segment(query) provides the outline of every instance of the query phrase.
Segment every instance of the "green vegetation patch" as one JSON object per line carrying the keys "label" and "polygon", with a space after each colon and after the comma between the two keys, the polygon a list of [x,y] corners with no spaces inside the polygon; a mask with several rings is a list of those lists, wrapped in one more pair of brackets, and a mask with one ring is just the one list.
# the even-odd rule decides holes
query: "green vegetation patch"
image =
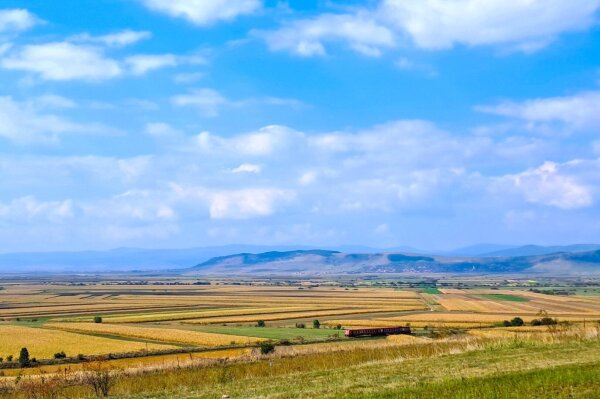
{"label": "green vegetation patch", "polygon": [[444,381],[432,383],[426,381],[417,383],[416,386],[348,396],[353,399],[365,398],[374,399],[396,399],[405,398],[436,399],[449,397],[469,399],[490,398],[587,398],[598,397],[597,393],[600,388],[600,363],[588,365],[570,365],[526,372],[516,372],[500,375],[464,379],[450,378]]}
{"label": "green vegetation patch", "polygon": [[442,293],[438,288],[432,287],[428,287],[419,290],[420,293],[431,294],[442,294]]}
{"label": "green vegetation patch", "polygon": [[527,302],[530,300],[526,298],[519,296],[508,294],[482,294],[481,297],[485,299],[501,301],[518,302]]}
{"label": "green vegetation patch", "polygon": [[281,340],[286,339],[291,340],[301,336],[306,340],[318,340],[330,338],[345,338],[343,330],[303,328],[289,328],[242,326],[202,326],[200,327],[195,327],[194,330],[204,332],[243,336],[256,337],[277,340]]}

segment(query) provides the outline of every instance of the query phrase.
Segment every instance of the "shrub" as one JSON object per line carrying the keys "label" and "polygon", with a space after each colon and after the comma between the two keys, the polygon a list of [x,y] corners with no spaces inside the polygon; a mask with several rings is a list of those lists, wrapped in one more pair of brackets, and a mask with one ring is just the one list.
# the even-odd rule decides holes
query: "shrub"
{"label": "shrub", "polygon": [[12,356],[14,355],[8,355],[6,359],[8,363],[9,362],[12,362],[14,357]]}
{"label": "shrub", "polygon": [[533,326],[538,326],[542,325],[540,319],[534,319],[529,323]]}
{"label": "shrub", "polygon": [[313,322],[313,328],[318,329],[319,329],[321,324],[320,324],[319,320],[316,320],[316,318]]}
{"label": "shrub", "polygon": [[303,323],[296,323],[296,328],[300,328],[303,329],[305,328],[305,324]]}
{"label": "shrub", "polygon": [[510,323],[511,323],[512,326],[518,326],[516,327],[523,326],[525,324],[522,318],[518,317],[516,317],[512,319]]}
{"label": "shrub", "polygon": [[549,317],[543,317],[540,321],[542,326],[543,325],[546,326],[551,325],[555,325],[559,322],[557,320]]}
{"label": "shrub", "polygon": [[338,324],[336,327],[337,330],[342,330],[343,328],[341,324]]}
{"label": "shrub", "polygon": [[59,352],[54,354],[54,359],[65,359],[67,357],[65,352],[63,351]]}
{"label": "shrub", "polygon": [[102,323],[103,321],[102,317],[100,316],[95,316],[94,319],[94,323]]}
{"label": "shrub", "polygon": [[21,349],[19,357],[19,364],[21,368],[25,368],[30,366],[31,362],[30,361],[28,349],[24,347],[24,348]]}
{"label": "shrub", "polygon": [[504,320],[502,324],[504,327],[508,327],[512,326],[512,323],[510,321],[506,320]]}
{"label": "shrub", "polygon": [[116,371],[106,367],[101,363],[100,362],[86,366],[82,377],[85,384],[89,385],[94,391],[97,397],[107,397],[111,388],[114,384],[119,375]]}
{"label": "shrub", "polygon": [[259,327],[266,327],[266,324],[264,320],[258,320],[256,326]]}
{"label": "shrub", "polygon": [[273,352],[274,352],[275,348],[273,344],[272,343],[267,341],[264,341],[260,343],[260,350],[261,354],[265,355],[270,353]]}

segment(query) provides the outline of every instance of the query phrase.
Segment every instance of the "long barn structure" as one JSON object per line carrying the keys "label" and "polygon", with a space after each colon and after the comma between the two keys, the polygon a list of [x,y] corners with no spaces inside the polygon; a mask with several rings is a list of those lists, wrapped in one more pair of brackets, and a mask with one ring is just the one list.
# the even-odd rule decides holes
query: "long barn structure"
{"label": "long barn structure", "polygon": [[407,335],[411,334],[411,328],[407,326],[405,327],[392,327],[374,328],[352,329],[345,329],[345,336],[350,337],[358,337],[377,336],[394,335],[407,334]]}

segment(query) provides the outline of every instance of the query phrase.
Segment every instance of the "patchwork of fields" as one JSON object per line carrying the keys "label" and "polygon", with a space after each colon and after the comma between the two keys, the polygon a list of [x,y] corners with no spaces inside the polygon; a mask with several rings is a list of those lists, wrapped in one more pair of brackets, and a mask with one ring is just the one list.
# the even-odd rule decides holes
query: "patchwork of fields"
{"label": "patchwork of fields", "polygon": [[[64,352],[69,357],[145,352],[149,355],[184,349],[196,352],[208,350],[253,347],[266,340],[293,344],[326,341],[328,346],[343,345],[345,338],[340,328],[398,326],[408,325],[426,331],[444,328],[479,329],[497,326],[518,316],[527,324],[543,315],[574,323],[593,322],[600,319],[600,296],[562,296],[542,294],[524,290],[489,288],[435,288],[347,287],[331,282],[304,282],[272,284],[268,282],[213,282],[209,284],[194,284],[189,281],[146,282],[108,281],[73,283],[41,282],[16,282],[5,284],[0,292],[0,357],[17,359],[20,348],[26,347],[36,359],[52,359],[55,353]],[[407,336],[389,339],[396,344],[410,340]],[[312,326],[317,319],[319,326]]]}

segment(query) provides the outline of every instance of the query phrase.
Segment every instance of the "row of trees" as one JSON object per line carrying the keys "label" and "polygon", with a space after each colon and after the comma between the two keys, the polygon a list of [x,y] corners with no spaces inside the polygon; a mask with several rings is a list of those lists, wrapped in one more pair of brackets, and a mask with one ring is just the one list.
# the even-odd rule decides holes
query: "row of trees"
{"label": "row of trees", "polygon": [[[319,329],[321,325],[320,321],[315,319],[314,321],[313,319],[313,328],[315,329]],[[266,322],[263,320],[258,320],[256,326],[257,327],[266,327]],[[296,323],[296,328],[306,328],[306,325],[303,323]]]}

